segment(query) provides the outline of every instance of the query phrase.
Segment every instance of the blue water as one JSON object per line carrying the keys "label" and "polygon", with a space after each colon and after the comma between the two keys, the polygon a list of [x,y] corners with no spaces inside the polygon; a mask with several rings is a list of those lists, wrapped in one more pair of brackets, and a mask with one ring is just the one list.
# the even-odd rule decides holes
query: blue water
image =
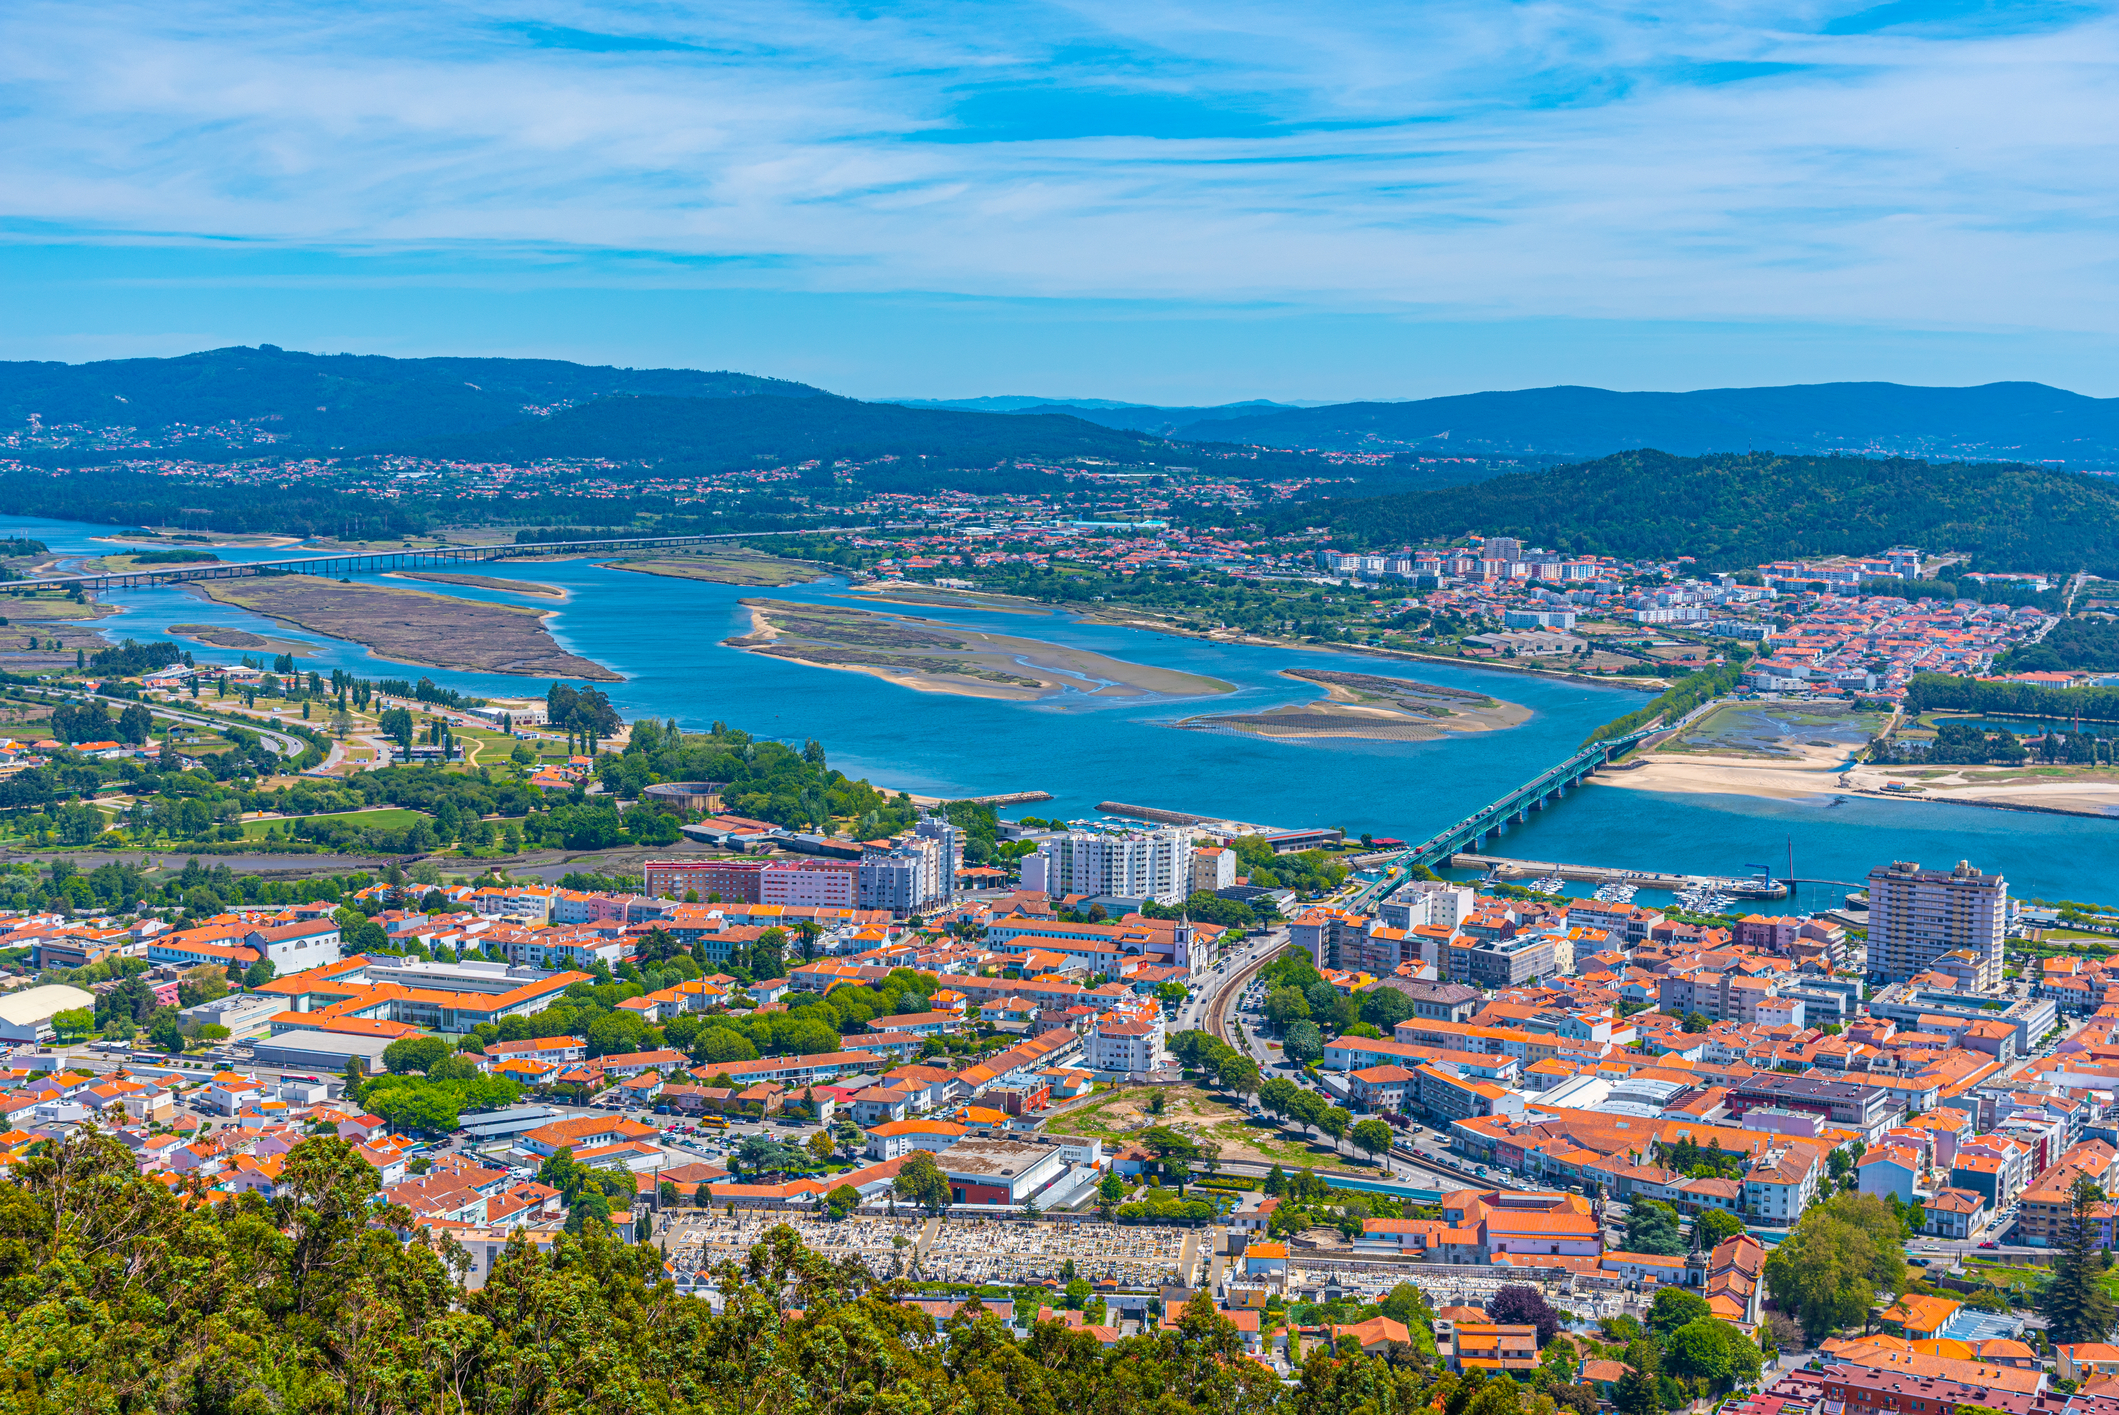
{"label": "blue water", "polygon": [[[1106,799],[1282,827],[1325,825],[1418,841],[1567,755],[1598,725],[1645,702],[1640,692],[1491,671],[1346,654],[1221,645],[1134,629],[1083,624],[1064,614],[1015,615],[955,609],[895,607],[897,612],[1014,636],[1043,639],[1234,683],[1239,691],[1212,697],[1099,700],[1077,693],[1034,705],[919,692],[872,677],[744,654],[719,643],[749,627],[745,596],[848,603],[842,581],[769,589],[711,585],[599,568],[591,561],[465,567],[565,587],[573,597],[546,621],[562,645],[625,676],[605,689],[624,716],[672,717],[694,729],[719,719],[762,736],[824,742],[837,769],[890,787],[950,796],[1044,789],[1057,798],[1006,813],[1082,817]],[[1837,797],[1794,802],[1591,787],[1489,840],[1487,851],[1583,864],[1726,875],[1785,871],[1791,838],[1798,877],[1846,882],[1802,887],[1802,907],[1830,907],[1876,865],[1900,858],[1947,865],[1961,858],[2005,875],[2023,897],[2119,899],[2119,821]],[[1240,735],[1175,729],[1178,720],[1205,712],[1250,712],[1323,695],[1276,672],[1296,666],[1398,675],[1488,693],[1534,710],[1522,727],[1422,743],[1270,742]],[[364,677],[420,677],[473,693],[516,696],[541,692],[543,681],[409,666],[172,587],[115,592],[105,599],[124,612],[96,623],[109,638],[171,639],[203,657],[237,657],[164,634],[169,623],[220,623],[315,646],[302,669],[344,668]],[[108,554],[110,527],[0,516],[0,534],[32,536],[65,553]],[[510,604],[548,603],[504,593],[364,576],[356,578]],[[217,550],[224,559],[281,559],[299,550]]]}

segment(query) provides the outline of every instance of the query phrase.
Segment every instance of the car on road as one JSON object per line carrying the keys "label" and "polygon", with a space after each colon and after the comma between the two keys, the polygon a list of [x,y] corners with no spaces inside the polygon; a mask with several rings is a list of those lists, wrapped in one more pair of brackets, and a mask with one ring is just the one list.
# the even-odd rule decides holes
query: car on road
{"label": "car on road", "polygon": [[1998,1243],[1992,1240],[1988,1240],[1977,1245],[1980,1250],[1994,1250],[1999,1248]]}

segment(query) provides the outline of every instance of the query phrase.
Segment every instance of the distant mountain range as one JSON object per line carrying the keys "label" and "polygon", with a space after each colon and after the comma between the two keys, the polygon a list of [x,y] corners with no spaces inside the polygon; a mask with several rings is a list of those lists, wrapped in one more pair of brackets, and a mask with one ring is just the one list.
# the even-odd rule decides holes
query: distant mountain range
{"label": "distant mountain range", "polygon": [[1024,395],[954,400],[887,400],[908,407],[1017,414],[1068,415],[1108,427],[1133,430],[1163,437],[1175,436],[1180,428],[1189,429],[1184,436],[1190,440],[1219,440],[1218,425],[1226,420],[1255,419],[1268,414],[1324,406],[1312,403],[1283,403],[1259,399],[1212,406],[1162,406],[1093,399],[1046,399]]}
{"label": "distant mountain range", "polygon": [[[238,422],[275,435],[274,449],[306,451],[368,448],[428,437],[491,430],[539,417],[536,412],[616,395],[724,399],[769,395],[785,399],[823,396],[823,391],[797,382],[726,372],[594,367],[553,360],[497,358],[421,358],[307,354],[265,345],[219,349],[171,358],[143,358],[71,365],[53,362],[0,362],[0,427],[18,430],[34,416],[45,429],[65,424],[133,428],[156,442]],[[243,439],[224,438],[240,456],[265,450]]]}
{"label": "distant mountain range", "polygon": [[1302,406],[1256,400],[1214,406],[1178,407],[1019,395],[975,399],[860,402],[797,382],[723,371],[594,367],[553,360],[315,355],[266,346],[219,349],[180,357],[84,363],[0,363],[0,429],[15,434],[20,458],[52,467],[108,462],[171,446],[200,459],[404,451],[458,457],[600,456],[723,465],[769,458],[910,456],[983,467],[1012,456],[1181,462],[1216,445],[1510,458],[1548,464],[1646,448],[1682,456],[1750,451],[2035,462],[2096,469],[2119,467],[2119,399],[2096,399],[2033,383],[1997,383],[1961,389],[1851,382],[1673,393],[1628,393],[1568,386],[1418,400]]}
{"label": "distant mountain range", "polygon": [[[1684,456],[1757,450],[1983,460],[2055,461],[2097,467],[2119,463],[2119,399],[2093,399],[2037,383],[2010,382],[1963,388],[1932,388],[1883,383],[1837,383],[1675,393],[1621,392],[1574,386],[1474,394],[1397,403],[1360,402],[1213,420],[1213,439],[1286,448],[1589,456],[1645,447]],[[1172,437],[1201,437],[1205,423],[1175,426]]]}

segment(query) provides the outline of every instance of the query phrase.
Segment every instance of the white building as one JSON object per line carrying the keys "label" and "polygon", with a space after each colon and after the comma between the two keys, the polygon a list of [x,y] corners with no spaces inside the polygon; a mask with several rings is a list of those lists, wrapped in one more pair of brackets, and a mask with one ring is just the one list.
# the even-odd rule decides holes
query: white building
{"label": "white building", "polygon": [[856,906],[865,909],[887,909],[901,917],[948,901],[953,889],[955,868],[951,849],[956,847],[954,827],[946,827],[950,836],[915,835],[885,849],[871,848],[858,864]]}
{"label": "white building", "polygon": [[1192,847],[1188,834],[1174,830],[1100,833],[1074,832],[1041,842],[1036,853],[1023,861],[1023,886],[1056,897],[1075,895],[1150,900],[1166,904],[1180,904],[1188,894],[1192,876]]}
{"label": "white building", "polygon": [[57,1036],[50,1020],[59,1012],[94,1008],[95,998],[87,991],[66,985],[49,984],[30,988],[0,997],[0,1040],[23,1042],[50,1042]]}
{"label": "white building", "polygon": [[1776,1226],[1793,1225],[1815,1193],[1822,1164],[1818,1148],[1790,1145],[1767,1150],[1756,1158],[1744,1181],[1744,1200],[1748,1215],[1759,1222]]}
{"label": "white building", "polygon": [[1214,892],[1235,886],[1236,881],[1237,858],[1234,850],[1226,847],[1202,847],[1192,851],[1190,892]]}
{"label": "white building", "polygon": [[1989,993],[1999,990],[2007,915],[2007,887],[2003,876],[1982,874],[1962,860],[1950,871],[1924,871],[1917,863],[1899,862],[1872,870],[1868,877],[1871,904],[1867,944],[1869,969],[1896,983],[1930,971],[1939,957],[1964,950],[1978,961],[1976,992]]}
{"label": "white building", "polygon": [[1475,910],[1475,892],[1471,887],[1443,880],[1425,880],[1409,882],[1382,904],[1379,911],[1382,922],[1390,928],[1405,929],[1431,925],[1453,930]]}
{"label": "white building", "polygon": [[1143,1076],[1155,1069],[1162,1052],[1164,1034],[1161,1019],[1146,1021],[1098,1021],[1089,1034],[1086,1060],[1089,1068],[1097,1073],[1124,1076]]}

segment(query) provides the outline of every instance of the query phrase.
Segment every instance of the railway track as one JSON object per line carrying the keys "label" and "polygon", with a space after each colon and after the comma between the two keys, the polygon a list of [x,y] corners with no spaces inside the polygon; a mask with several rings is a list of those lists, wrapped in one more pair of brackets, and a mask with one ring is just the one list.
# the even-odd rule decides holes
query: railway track
{"label": "railway track", "polygon": [[1207,1013],[1207,1029],[1210,1035],[1227,1045],[1236,1046],[1229,1035],[1227,1024],[1228,1001],[1232,994],[1238,994],[1260,970],[1281,956],[1287,948],[1283,945],[1242,968],[1219,987],[1211,997]]}

